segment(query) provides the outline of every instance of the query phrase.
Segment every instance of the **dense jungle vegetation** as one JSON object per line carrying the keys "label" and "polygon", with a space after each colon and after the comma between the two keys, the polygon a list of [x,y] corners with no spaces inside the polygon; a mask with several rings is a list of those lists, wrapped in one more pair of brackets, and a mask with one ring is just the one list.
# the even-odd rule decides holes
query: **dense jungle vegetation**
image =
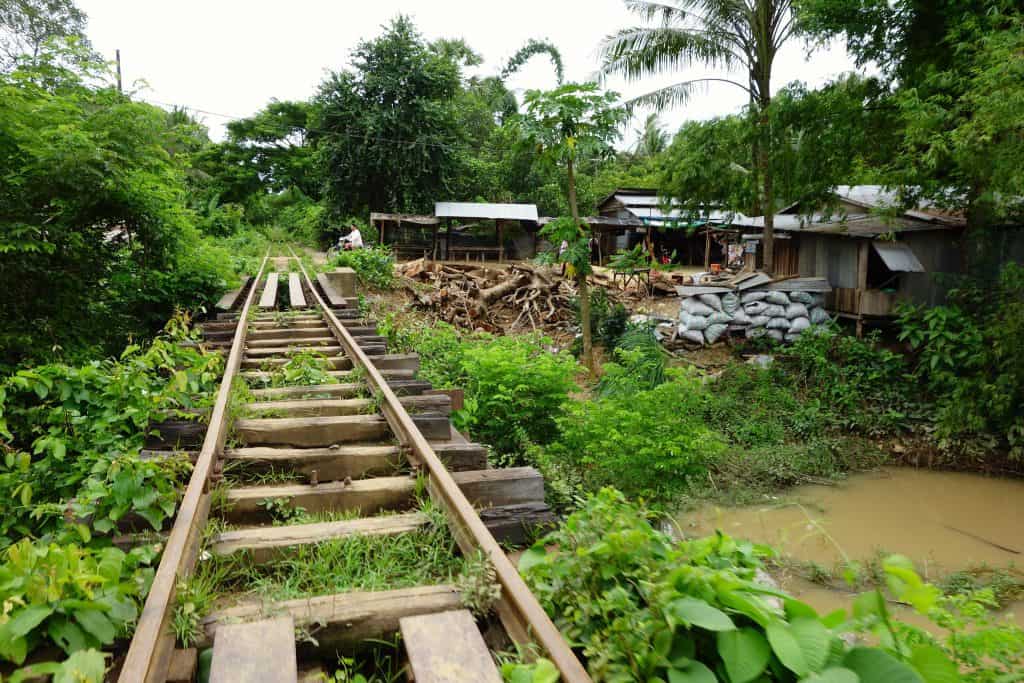
{"label": "dense jungle vegetation", "polygon": [[[146,426],[166,416],[187,417],[207,405],[219,379],[221,359],[189,345],[189,310],[198,312],[252,271],[270,243],[324,246],[349,222],[366,226],[368,211],[429,212],[435,199],[532,202],[557,221],[549,234],[580,233],[570,216],[586,215],[615,187],[656,187],[698,215],[712,206],[757,215],[799,200],[823,199],[835,184],[876,183],[900,187],[907,204],[926,199],[967,215],[967,276],[954,281],[945,306],[902,309],[894,339],[855,340],[837,330],[779,349],[770,368],[733,363],[709,387],[699,373],[667,357],[647,330],[595,292],[579,301],[590,321],[580,323],[608,359],[594,376],[542,337],[491,337],[379,315],[392,348],[421,352],[425,380],[467,391],[456,425],[493,447],[495,463],[533,464],[544,472],[553,502],[572,516],[544,542],[558,552],[527,554],[522,571],[601,680],[733,681],[1018,680],[1022,633],[988,619],[993,595],[970,588],[941,595],[897,556],[886,563],[885,592],[936,619],[949,635],[939,639],[894,621],[880,592],[868,592],[848,614],[823,616],[785,595],[773,609],[752,582],[771,551],[721,536],[677,544],[647,522],[651,513],[708,497],[741,502],[801,482],[835,477],[885,460],[878,442],[898,439],[938,454],[933,465],[1018,471],[1024,447],[1024,268],[1004,261],[1006,236],[1021,223],[1024,174],[1024,14],[1009,0],[919,2],[915,0],[757,0],[758,9],[788,19],[772,30],[756,20],[735,23],[735,2],[633,3],[647,28],[614,33],[600,49],[602,72],[640,78],[695,62],[744,70],[751,104],[742,111],[666,132],[650,109],[639,130],[629,132],[616,95],[596,85],[566,83],[550,93],[513,94],[505,80],[529,58],[547,58],[562,81],[557,47],[533,39],[496,75],[480,75],[471,36],[428,40],[403,16],[360,43],[305,101],[272,101],[253,116],[232,121],[219,141],[186,109],[167,111],[117,87],[111,68],[90,50],[86,16],[69,0],[0,0],[0,492],[4,501],[0,538],[0,658],[11,668],[56,645],[69,659],[34,669],[67,680],[97,680],[111,646],[129,634],[153,574],[159,547],[145,542],[126,552],[111,541],[127,520],[156,531],[173,515],[188,463],[140,458]],[[736,40],[774,53],[782,43],[840,41],[873,76],[847,74],[816,90],[796,81],[773,91],[771,66],[738,48]],[[338,256],[374,288],[386,289],[394,276],[386,249]],[[700,83],[685,81],[629,105],[663,107],[691,97]],[[834,635],[871,632],[880,648],[846,648]],[[542,665],[508,665],[511,680],[546,680]],[[294,369],[307,382],[325,376],[313,357]],[[702,27],[684,29],[678,10],[693,11]],[[575,155],[582,131],[591,153]]]}

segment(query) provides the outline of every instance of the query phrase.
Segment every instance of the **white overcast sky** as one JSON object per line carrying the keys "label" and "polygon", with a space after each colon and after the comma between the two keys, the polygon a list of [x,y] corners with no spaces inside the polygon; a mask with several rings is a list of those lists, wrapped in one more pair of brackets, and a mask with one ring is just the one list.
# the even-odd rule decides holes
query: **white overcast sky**
{"label": "white overcast sky", "polygon": [[[597,65],[596,46],[605,34],[638,23],[619,0],[380,0],[369,2],[332,0],[76,0],[89,17],[88,34],[96,50],[112,61],[115,49],[121,49],[125,87],[142,80],[146,84],[136,95],[153,103],[183,105],[196,110],[215,138],[221,138],[227,117],[243,117],[256,112],[271,99],[306,99],[312,95],[327,71],[344,67],[357,41],[379,35],[381,26],[400,13],[410,14],[425,38],[463,37],[485,60],[478,73],[495,75],[507,59],[530,38],[549,38],[562,52],[568,81],[586,81]],[[807,60],[804,46],[797,41],[786,48],[778,57],[774,88],[798,79],[817,86],[854,66],[841,47],[817,51]],[[663,125],[673,131],[684,121],[734,112],[745,102],[746,94],[730,85],[717,85],[693,98],[687,106],[662,113]],[[549,88],[556,84],[548,58],[539,55],[507,83],[512,89]],[[608,86],[628,96],[641,94],[660,84],[648,81],[639,83],[612,82]],[[698,67],[664,83],[712,74]],[[624,143],[634,137],[631,126]]]}

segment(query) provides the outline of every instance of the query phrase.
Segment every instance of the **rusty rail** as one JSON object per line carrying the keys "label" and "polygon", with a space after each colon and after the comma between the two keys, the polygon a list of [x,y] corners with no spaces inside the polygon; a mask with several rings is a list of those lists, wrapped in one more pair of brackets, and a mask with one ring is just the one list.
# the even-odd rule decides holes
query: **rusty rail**
{"label": "rusty rail", "polygon": [[194,567],[202,531],[208,518],[210,503],[208,484],[217,457],[222,453],[227,433],[226,426],[232,383],[241,365],[248,324],[248,314],[269,257],[269,251],[264,257],[242,309],[204,441],[181,503],[119,676],[119,683],[164,683],[176,640],[169,628],[178,582],[189,575]]}
{"label": "rusty rail", "polygon": [[481,519],[379,371],[327,305],[313,284],[300,259],[296,258],[305,280],[331,328],[355,366],[361,367],[375,394],[382,399],[382,411],[394,434],[409,451],[410,461],[426,469],[429,474],[431,495],[445,510],[454,535],[464,553],[480,550],[490,559],[502,590],[496,610],[507,632],[520,645],[537,644],[546,652],[566,683],[583,683],[591,680],[580,662]]}

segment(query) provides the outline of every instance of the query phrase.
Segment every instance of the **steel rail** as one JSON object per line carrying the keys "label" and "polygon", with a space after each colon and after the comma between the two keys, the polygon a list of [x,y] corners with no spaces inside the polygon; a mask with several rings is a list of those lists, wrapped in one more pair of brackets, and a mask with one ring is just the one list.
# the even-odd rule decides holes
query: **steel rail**
{"label": "steel rail", "polygon": [[502,590],[497,609],[498,615],[510,636],[521,645],[536,643],[546,652],[566,683],[583,683],[591,680],[587,672],[492,535],[377,368],[326,303],[314,286],[300,259],[295,256],[308,287],[335,334],[355,366],[361,367],[368,382],[382,402],[382,411],[393,432],[410,452],[414,463],[425,467],[430,475],[431,493],[445,509],[457,541],[464,552],[479,549],[489,558]]}
{"label": "steel rail", "polygon": [[202,530],[208,517],[210,506],[208,485],[217,457],[222,454],[227,433],[226,427],[232,383],[241,365],[248,325],[248,315],[269,257],[269,251],[264,257],[240,313],[232,344],[202,447],[190,478],[125,659],[118,679],[120,683],[164,683],[175,644],[174,636],[169,627],[178,582],[189,575],[194,567]]}

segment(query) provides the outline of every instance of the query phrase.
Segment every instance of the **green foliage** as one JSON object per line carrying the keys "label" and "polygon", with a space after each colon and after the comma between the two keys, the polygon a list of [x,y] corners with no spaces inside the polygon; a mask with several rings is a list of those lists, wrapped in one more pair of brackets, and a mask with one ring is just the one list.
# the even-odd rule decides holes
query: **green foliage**
{"label": "green foliage", "polygon": [[649,268],[651,261],[649,255],[642,243],[637,245],[631,250],[626,250],[620,251],[615,254],[609,259],[608,266],[613,270],[617,272],[629,272]]}
{"label": "green foliage", "polygon": [[390,289],[394,282],[394,258],[388,246],[368,246],[361,249],[356,249],[339,251],[331,261],[331,266],[338,267],[349,267],[354,269],[362,285],[383,289]]}
{"label": "green foliage", "polygon": [[926,308],[905,306],[899,310],[900,338],[908,342],[916,354],[914,375],[934,399],[937,407],[935,419],[941,446],[965,437],[993,434],[1009,448],[1012,456],[1018,458],[1024,453],[1024,354],[1020,343],[1024,330],[1024,267],[1012,263],[1006,265],[995,282],[979,283],[952,292],[953,305]]}
{"label": "green foliage", "polygon": [[594,401],[574,401],[566,407],[566,415],[558,419],[558,438],[546,450],[549,457],[571,472],[571,476],[586,490],[595,491],[605,485],[615,485],[631,498],[643,498],[659,505],[670,503],[689,487],[693,479],[706,477],[707,467],[725,447],[721,437],[702,422],[700,412],[700,384],[696,379],[680,376],[649,390],[617,395]]}
{"label": "green foliage", "polygon": [[326,355],[314,350],[305,350],[290,355],[284,364],[273,366],[270,371],[269,385],[273,387],[304,386],[309,386],[334,383],[334,378],[330,376]]}
{"label": "green foliage", "polygon": [[564,77],[564,67],[561,53],[553,43],[543,40],[531,39],[511,57],[503,69],[501,74],[503,79],[517,72],[534,56],[542,54],[548,54],[554,68],[558,84],[562,84]]}
{"label": "green foliage", "polygon": [[456,174],[460,159],[455,150],[459,136],[455,98],[460,88],[460,68],[451,51],[430,49],[407,16],[399,16],[387,25],[381,37],[359,43],[352,55],[352,70],[333,72],[321,85],[314,103],[316,160],[325,181],[326,199],[335,215],[362,214],[368,209],[413,212],[427,210],[439,195],[445,195]]}
{"label": "green foliage", "polygon": [[[841,609],[822,618],[808,605],[759,582],[756,573],[771,549],[734,540],[720,533],[712,537],[675,542],[651,526],[647,512],[627,503],[621,493],[606,487],[521,557],[519,570],[568,640],[578,646],[595,681],[796,681],[845,683],[859,680],[867,683],[1013,680],[1024,644],[1024,633],[1014,625],[992,622],[984,594],[943,598],[937,589],[922,581],[904,557],[892,556],[883,563],[886,582],[893,599],[909,604],[949,632],[945,639],[894,621],[881,592],[873,591],[856,598],[851,615]],[[846,645],[842,633],[870,633],[879,646]]]}
{"label": "green foliage", "polygon": [[[591,331],[595,340],[609,350],[619,346],[622,337],[629,328],[629,312],[622,303],[615,301],[608,297],[607,291],[603,288],[594,288],[589,292],[591,316]],[[578,297],[571,301],[577,324],[582,325],[580,317],[580,301]],[[579,355],[579,340],[575,340],[573,347],[573,353]]]}
{"label": "green foliage", "polygon": [[558,670],[550,660],[543,658],[539,658],[529,664],[518,662],[506,662],[501,665],[502,679],[508,683],[558,683],[560,676]]}
{"label": "green foliage", "polygon": [[60,647],[68,654],[112,644],[116,638],[124,636],[137,617],[141,603],[152,579],[153,570],[147,567],[155,554],[152,548],[137,548],[128,554],[111,547],[92,552],[73,544],[62,546],[24,539],[5,550],[0,569],[0,598],[5,606],[0,625],[0,657],[17,664],[23,663],[28,653],[44,642],[50,642]]}
{"label": "green foliage", "polygon": [[628,395],[655,388],[667,380],[666,365],[667,354],[647,325],[628,327],[619,337],[613,346],[615,362],[606,362],[603,367],[604,373],[595,388],[596,393],[603,397],[619,395]]}
{"label": "green foliage", "polygon": [[491,445],[500,453],[516,453],[528,442],[547,443],[555,434],[556,422],[569,396],[577,366],[572,357],[563,352],[556,353],[549,350],[550,340],[537,336],[498,337],[485,344],[472,345],[462,350],[462,366],[465,376],[465,408],[456,415],[457,426],[469,428],[473,436]]}
{"label": "green foliage", "polygon": [[[129,346],[118,360],[96,361],[80,368],[50,364],[18,372],[0,384],[0,431],[4,460],[0,473],[0,490],[4,500],[11,501],[0,524],[0,543],[7,544],[24,535],[56,534],[56,539],[88,541],[93,533],[110,534],[129,511],[145,519],[155,529],[160,529],[177,504],[178,484],[188,464],[176,459],[139,459],[148,426],[188,409],[208,406],[223,369],[223,357],[180,345],[171,337],[159,338],[148,347]],[[65,513],[74,518],[91,520],[91,524],[66,525]]]}

